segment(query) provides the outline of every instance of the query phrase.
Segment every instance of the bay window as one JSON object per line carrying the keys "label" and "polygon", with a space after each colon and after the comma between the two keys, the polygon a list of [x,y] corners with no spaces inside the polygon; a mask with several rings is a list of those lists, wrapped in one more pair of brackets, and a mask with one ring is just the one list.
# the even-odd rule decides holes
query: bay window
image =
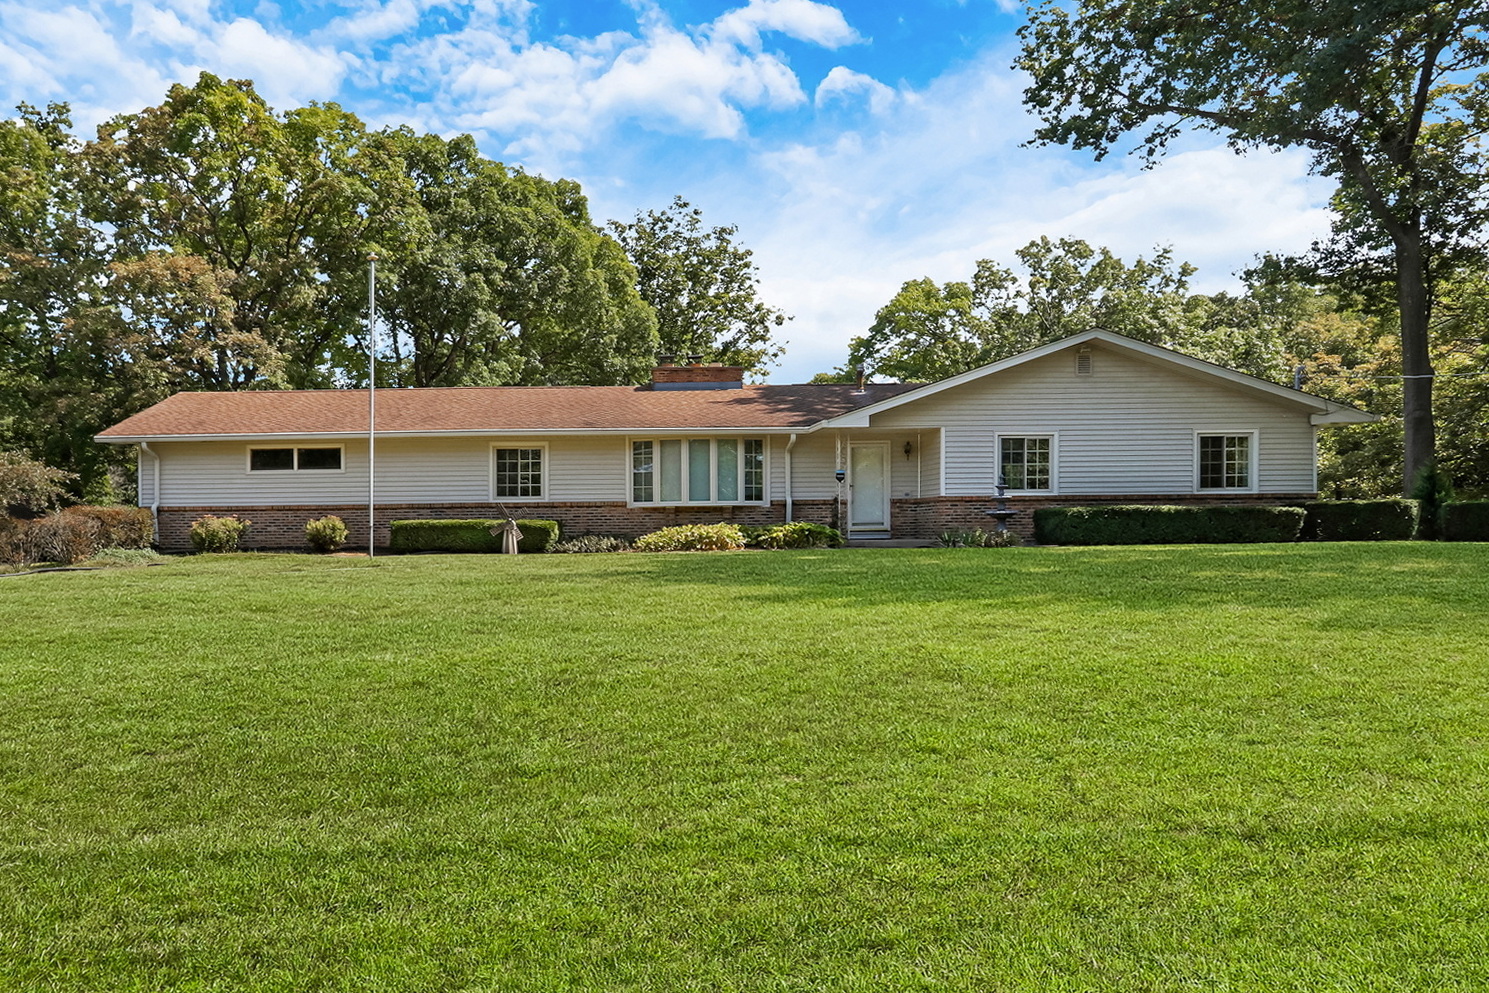
{"label": "bay window", "polygon": [[765,448],[763,438],[688,438],[633,440],[631,444],[631,500],[639,504],[716,504],[765,502]]}

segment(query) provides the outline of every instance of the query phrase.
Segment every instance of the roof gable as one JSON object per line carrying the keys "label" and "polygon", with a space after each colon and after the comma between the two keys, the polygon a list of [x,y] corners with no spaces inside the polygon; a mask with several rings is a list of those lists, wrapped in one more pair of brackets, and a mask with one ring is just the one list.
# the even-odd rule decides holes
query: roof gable
{"label": "roof gable", "polygon": [[1094,329],[1037,347],[999,361],[859,407],[828,419],[820,427],[866,427],[875,414],[905,406],[954,388],[993,376],[1067,349],[1094,342],[1099,342],[1230,386],[1263,395],[1270,399],[1312,411],[1314,423],[1360,423],[1378,420],[1376,416],[1353,407],[1280,385],[1168,349],[1104,330]]}

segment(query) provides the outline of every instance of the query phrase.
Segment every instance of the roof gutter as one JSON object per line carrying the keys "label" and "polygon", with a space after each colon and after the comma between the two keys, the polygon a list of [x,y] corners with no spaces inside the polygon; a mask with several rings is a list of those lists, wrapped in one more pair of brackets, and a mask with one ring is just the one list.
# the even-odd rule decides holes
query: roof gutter
{"label": "roof gutter", "polygon": [[792,432],[785,448],[785,523],[790,523],[793,519],[792,457],[792,450],[798,438],[797,432]]}

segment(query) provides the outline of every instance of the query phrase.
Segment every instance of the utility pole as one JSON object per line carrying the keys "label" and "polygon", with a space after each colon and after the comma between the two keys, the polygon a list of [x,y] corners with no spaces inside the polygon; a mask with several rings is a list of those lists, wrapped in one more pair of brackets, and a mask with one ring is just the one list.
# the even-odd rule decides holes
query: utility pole
{"label": "utility pole", "polygon": [[368,528],[369,540],[368,555],[371,559],[375,554],[375,401],[376,323],[375,277],[377,255],[369,254],[368,297],[369,301],[368,322],[368,346],[369,364],[368,387],[369,416],[368,429],[368,501],[369,519]]}

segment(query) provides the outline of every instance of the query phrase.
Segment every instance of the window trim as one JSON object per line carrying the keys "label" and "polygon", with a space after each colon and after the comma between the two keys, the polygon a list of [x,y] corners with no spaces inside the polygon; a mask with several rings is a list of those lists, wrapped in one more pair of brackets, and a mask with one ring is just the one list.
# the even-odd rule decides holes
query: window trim
{"label": "window trim", "polygon": [[[292,475],[304,473],[319,474],[346,474],[346,463],[345,446],[340,444],[250,444],[245,447],[245,473],[253,475]],[[303,469],[299,467],[299,452],[303,449],[336,449],[340,454],[340,467],[335,469],[323,468],[319,469],[309,468]],[[289,449],[293,454],[293,466],[289,469],[253,469],[252,464],[252,452],[257,451]]]}
{"label": "window trim", "polygon": [[[1259,432],[1256,428],[1244,429],[1200,430],[1194,431],[1193,454],[1193,479],[1194,492],[1209,494],[1240,493],[1259,493]],[[1208,487],[1202,486],[1201,438],[1216,437],[1227,438],[1244,437],[1248,438],[1247,485],[1243,487],[1233,486]]]}
{"label": "window trim", "polygon": [[[491,503],[523,503],[546,502],[550,500],[550,476],[552,463],[549,454],[548,442],[524,443],[503,442],[491,442],[488,459],[488,492]],[[522,497],[516,496],[501,496],[497,495],[496,466],[496,457],[498,450],[539,450],[541,454],[540,482],[539,495]]]}
{"label": "window trim", "polygon": [[995,433],[993,442],[994,486],[1002,475],[1002,440],[1015,438],[1030,439],[1048,439],[1050,448],[1049,467],[1049,487],[1040,489],[1019,489],[1009,486],[1006,493],[1020,495],[1057,495],[1059,491],[1059,431],[1006,431]]}
{"label": "window trim", "polygon": [[[627,507],[710,507],[769,506],[771,498],[770,461],[771,453],[770,436],[741,434],[660,434],[627,436],[624,443],[623,460]],[[741,494],[746,490],[745,443],[756,440],[761,446],[761,500],[740,499],[695,501],[686,499],[689,487],[688,446],[692,441],[708,441],[710,445],[710,497],[717,493],[718,481],[717,443],[722,440],[738,442],[739,471],[737,481]],[[635,500],[634,459],[634,444],[648,442],[658,447],[662,441],[682,441],[681,491],[685,498],[678,501],[639,501]],[[656,467],[660,459],[659,450],[653,447],[653,492],[660,492],[661,484]]]}

